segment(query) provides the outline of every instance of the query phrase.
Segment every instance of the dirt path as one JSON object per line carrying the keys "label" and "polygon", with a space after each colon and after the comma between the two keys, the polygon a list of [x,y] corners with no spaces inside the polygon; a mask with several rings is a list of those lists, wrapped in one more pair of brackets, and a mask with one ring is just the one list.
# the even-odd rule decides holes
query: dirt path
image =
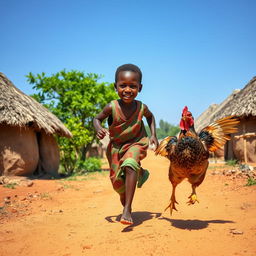
{"label": "dirt path", "polygon": [[[177,187],[178,212],[170,216],[169,212],[162,213],[169,200],[171,187],[167,178],[168,160],[161,157],[156,157],[150,151],[148,158],[143,161],[143,166],[151,171],[151,175],[144,187],[136,191],[133,207],[134,226],[127,227],[115,221],[123,209],[120,206],[117,194],[113,191],[108,178],[108,173],[89,176],[86,180],[78,181],[48,180],[35,180],[33,187],[16,187],[15,189],[0,187],[0,256],[6,256],[29,255],[33,256],[46,255],[56,256],[103,255],[111,256],[142,255],[175,255],[203,256],[256,255],[256,186],[245,187],[245,179],[234,179],[221,175],[211,175],[210,169],[205,181],[198,189],[199,204],[191,206],[186,205],[187,198],[191,191],[189,184],[185,181]],[[3,204],[4,199],[10,195],[10,203]]]}

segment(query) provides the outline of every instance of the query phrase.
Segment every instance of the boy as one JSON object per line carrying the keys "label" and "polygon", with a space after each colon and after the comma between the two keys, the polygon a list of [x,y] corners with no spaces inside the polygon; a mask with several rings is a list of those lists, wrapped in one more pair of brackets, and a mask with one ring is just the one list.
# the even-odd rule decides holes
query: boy
{"label": "boy", "polygon": [[[140,166],[140,161],[146,156],[148,145],[148,139],[142,119],[145,115],[151,132],[150,143],[158,147],[158,141],[156,137],[156,132],[155,119],[153,115],[146,105],[135,99],[137,95],[143,89],[141,84],[142,76],[141,70],[136,66],[132,64],[126,64],[117,68],[115,75],[115,88],[120,99],[112,101],[104,107],[103,111],[96,116],[93,121],[96,132],[99,139],[103,139],[106,135],[110,135],[110,142],[107,149],[107,156],[110,167],[110,178],[114,189],[119,193],[121,202],[124,207],[120,222],[127,225],[133,224],[131,213],[131,207],[136,186],[138,180],[137,187],[141,187],[143,183],[147,180],[149,173]],[[101,126],[102,121],[108,117],[109,131]]]}

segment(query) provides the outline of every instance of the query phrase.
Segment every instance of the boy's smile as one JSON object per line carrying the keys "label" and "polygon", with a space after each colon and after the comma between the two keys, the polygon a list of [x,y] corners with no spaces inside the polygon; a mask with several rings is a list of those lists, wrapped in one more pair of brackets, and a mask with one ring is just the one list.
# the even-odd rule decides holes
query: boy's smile
{"label": "boy's smile", "polygon": [[139,81],[139,75],[136,73],[132,71],[123,71],[118,74],[118,77],[115,87],[120,98],[126,103],[131,103],[136,97],[139,91],[140,93],[142,86]]}

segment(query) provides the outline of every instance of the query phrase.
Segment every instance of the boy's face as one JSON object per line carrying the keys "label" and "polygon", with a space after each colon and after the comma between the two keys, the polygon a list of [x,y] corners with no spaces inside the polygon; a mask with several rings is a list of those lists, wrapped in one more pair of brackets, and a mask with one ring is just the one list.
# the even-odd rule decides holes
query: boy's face
{"label": "boy's face", "polygon": [[131,103],[136,97],[139,91],[140,93],[142,86],[139,81],[139,76],[136,72],[130,71],[121,71],[118,75],[116,85],[115,83],[115,87],[120,98],[126,103]]}

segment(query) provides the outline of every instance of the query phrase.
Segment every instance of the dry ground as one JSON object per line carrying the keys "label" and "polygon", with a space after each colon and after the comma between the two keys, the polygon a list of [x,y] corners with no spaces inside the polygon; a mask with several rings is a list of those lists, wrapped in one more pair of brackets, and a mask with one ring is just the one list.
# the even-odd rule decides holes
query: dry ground
{"label": "dry ground", "polygon": [[54,256],[105,255],[109,256],[144,255],[164,255],[215,256],[244,255],[252,256],[256,255],[256,186],[245,186],[246,179],[235,179],[221,175],[211,175],[213,166],[208,170],[208,174],[204,182],[198,189],[198,197],[201,203],[190,206],[186,205],[187,198],[191,191],[189,184],[185,181],[177,187],[178,212],[174,212],[172,216],[163,210],[167,205],[170,197],[171,187],[167,177],[168,167],[168,160],[161,157],[157,157],[150,151],[148,156],[142,163],[144,167],[149,169],[151,173],[150,178],[144,186],[136,191],[133,207],[133,217],[135,222],[133,226],[125,226],[116,221],[122,211],[117,194],[112,189],[107,172],[90,175],[78,181],[56,180],[34,180],[33,186],[27,187],[6,188],[0,185],[0,256],[14,256],[21,255],[32,256],[49,255]]}

